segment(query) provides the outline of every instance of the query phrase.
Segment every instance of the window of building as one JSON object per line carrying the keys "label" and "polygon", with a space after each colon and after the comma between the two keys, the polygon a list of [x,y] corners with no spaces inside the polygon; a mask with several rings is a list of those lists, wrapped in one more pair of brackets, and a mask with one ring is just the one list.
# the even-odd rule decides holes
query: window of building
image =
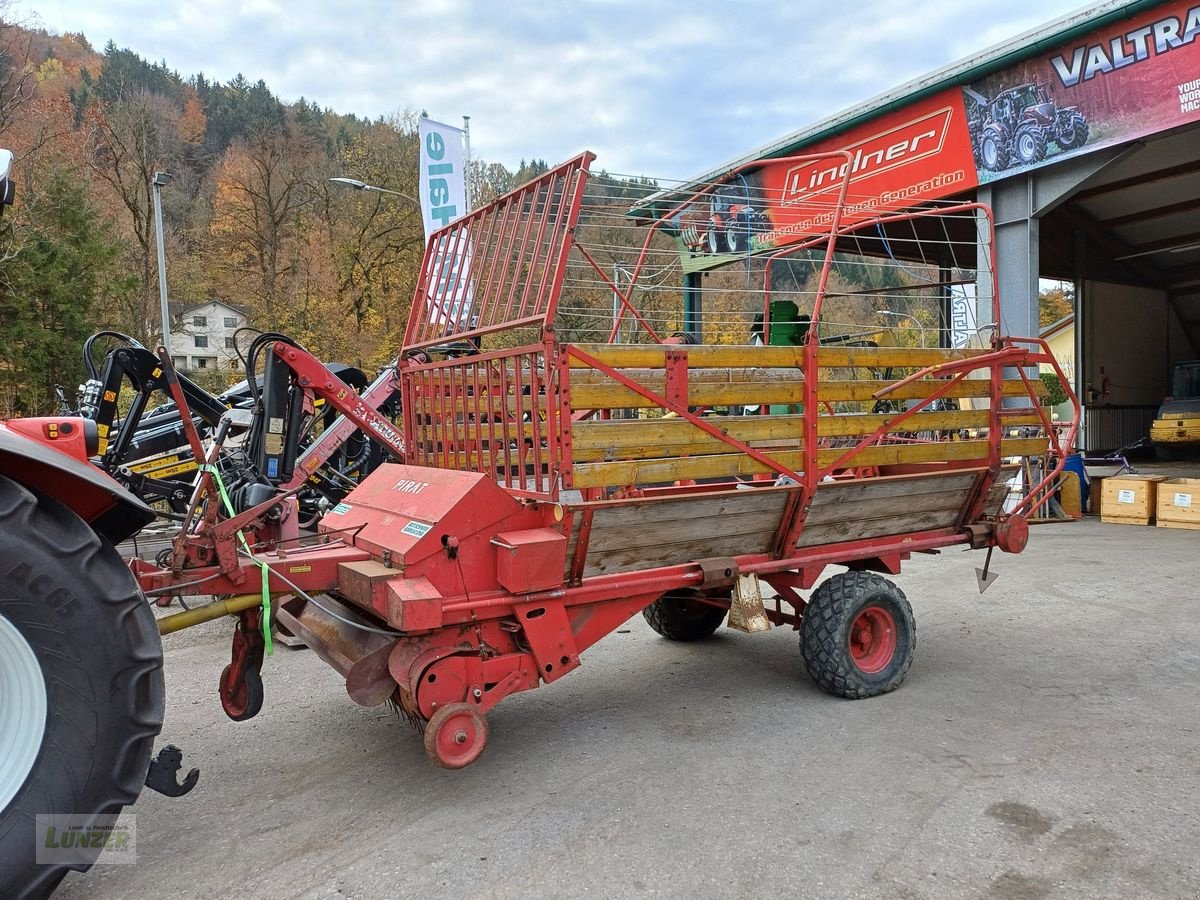
{"label": "window of building", "polygon": [[237,317],[227,316],[223,318],[223,323],[224,327],[231,328],[237,327]]}
{"label": "window of building", "polygon": [[194,337],[195,347],[200,348],[208,348],[208,336],[204,335],[196,335]]}
{"label": "window of building", "polygon": [[207,316],[194,315],[192,318],[192,323],[194,327],[207,327]]}
{"label": "window of building", "polygon": [[197,368],[203,369],[208,367],[208,359],[203,357],[197,357],[196,362]]}
{"label": "window of building", "polygon": [[235,338],[228,336],[224,338],[224,343],[225,349],[230,350],[235,350],[236,348]]}

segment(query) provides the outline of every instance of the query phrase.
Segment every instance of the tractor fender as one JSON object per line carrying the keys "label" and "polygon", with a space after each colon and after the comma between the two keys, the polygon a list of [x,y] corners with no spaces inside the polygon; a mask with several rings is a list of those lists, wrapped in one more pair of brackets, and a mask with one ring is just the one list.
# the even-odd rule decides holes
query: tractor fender
{"label": "tractor fender", "polygon": [[53,498],[75,512],[98,534],[116,544],[135,533],[156,517],[153,510],[100,469],[40,441],[10,429],[5,423],[0,423],[0,474],[28,488]]}

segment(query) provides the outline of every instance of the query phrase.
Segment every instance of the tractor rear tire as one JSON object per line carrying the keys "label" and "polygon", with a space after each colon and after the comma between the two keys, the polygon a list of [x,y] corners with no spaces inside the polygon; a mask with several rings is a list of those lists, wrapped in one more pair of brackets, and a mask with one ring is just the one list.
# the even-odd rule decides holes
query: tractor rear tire
{"label": "tractor rear tire", "polygon": [[143,787],[154,742],[163,720],[165,702],[161,644],[151,608],[115,549],[65,506],[33,493],[8,478],[0,477],[0,698],[0,897],[41,897],[49,894],[70,869],[86,870],[92,863],[38,864],[35,857],[36,817],[43,814],[88,816],[114,814],[135,801]]}
{"label": "tractor rear tire", "polygon": [[1084,116],[1078,116],[1067,130],[1057,136],[1057,142],[1063,151],[1073,150],[1084,145],[1089,137],[1089,126]]}
{"label": "tractor rear tire", "polygon": [[864,699],[894,690],[904,679],[911,664],[916,642],[915,624],[911,608],[903,592],[893,583],[873,572],[851,571],[832,576],[822,583],[809,599],[802,618],[800,632],[800,651],[807,669],[814,682],[826,692],[849,699]]}
{"label": "tractor rear tire", "polygon": [[722,625],[728,610],[702,602],[699,598],[703,595],[698,590],[682,589],[666,593],[642,610],[643,616],[652,629],[661,636],[673,641],[694,641],[709,637]]}

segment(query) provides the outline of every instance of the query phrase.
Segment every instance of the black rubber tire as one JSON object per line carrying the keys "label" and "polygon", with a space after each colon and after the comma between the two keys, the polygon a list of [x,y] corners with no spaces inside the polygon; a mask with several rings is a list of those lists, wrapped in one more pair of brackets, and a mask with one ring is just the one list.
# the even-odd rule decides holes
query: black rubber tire
{"label": "black rubber tire", "polygon": [[1089,126],[1084,116],[1080,115],[1074,120],[1072,129],[1058,137],[1057,142],[1063,151],[1068,151],[1083,146],[1087,141],[1089,134]]}
{"label": "black rubber tire", "polygon": [[709,637],[719,628],[725,619],[728,610],[697,601],[702,594],[695,590],[685,589],[666,593],[642,610],[644,618],[655,632],[668,639],[678,641],[695,641]]}
{"label": "black rubber tire", "polygon": [[1020,165],[1030,165],[1041,161],[1046,155],[1046,141],[1043,132],[1037,125],[1027,123],[1018,127],[1015,133],[1013,141],[1013,151]]}
{"label": "black rubber tire", "polygon": [[727,252],[732,253],[742,253],[745,249],[745,238],[748,232],[740,219],[736,219],[727,224],[724,234],[725,244]]}
{"label": "black rubber tire", "polygon": [[[800,649],[805,666],[816,684],[826,692],[849,699],[862,699],[892,691],[903,681],[911,664],[916,642],[915,623],[910,605],[899,587],[877,574],[863,571],[851,571],[832,576],[822,583],[809,599],[801,622]],[[888,664],[877,673],[863,672],[854,661],[850,647],[851,626],[860,613],[872,606],[880,607],[890,614],[896,626],[896,647]]]}
{"label": "black rubber tire", "polygon": [[1008,167],[1010,156],[1010,148],[1002,133],[997,129],[993,128],[985,131],[981,140],[980,149],[980,154],[986,168],[995,171],[1001,171]]}
{"label": "black rubber tire", "polygon": [[[256,716],[261,710],[264,698],[264,689],[260,674],[256,669],[247,668],[244,673],[241,686],[237,693],[235,702],[226,703],[222,697],[222,706],[228,718],[234,721],[246,721]],[[220,685],[223,692],[233,665],[226,665],[220,677]]]}
{"label": "black rubber tire", "polygon": [[113,815],[136,800],[144,784],[155,738],[162,726],[165,704],[161,643],[151,608],[113,546],[96,535],[78,516],[57,502],[34,494],[8,478],[0,477],[0,613],[19,631],[36,656],[45,680],[48,705],[46,728],[39,751],[28,777],[0,816],[0,897],[39,897],[48,895],[72,867],[35,864],[35,817],[39,814]]}
{"label": "black rubber tire", "polygon": [[709,254],[718,254],[722,252],[721,244],[722,243],[720,234],[714,225],[710,224],[707,231],[705,241],[705,248]]}

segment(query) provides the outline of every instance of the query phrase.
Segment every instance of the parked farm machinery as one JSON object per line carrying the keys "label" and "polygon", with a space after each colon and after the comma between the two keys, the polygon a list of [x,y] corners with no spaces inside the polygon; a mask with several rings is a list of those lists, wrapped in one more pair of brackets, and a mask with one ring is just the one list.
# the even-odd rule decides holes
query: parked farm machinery
{"label": "parked farm machinery", "polygon": [[[798,630],[801,657],[816,684],[839,697],[866,698],[897,688],[914,658],[915,625],[908,599],[891,579],[911,556],[957,546],[1019,553],[1074,434],[1062,446],[1039,399],[1038,363],[1056,364],[1041,340],[998,335],[973,349],[853,340],[824,312],[850,294],[835,276],[839,255],[851,251],[896,259],[969,252],[973,268],[995,272],[977,237],[990,215],[975,203],[833,219],[790,249],[815,268],[808,292],[791,297],[804,320],[779,321],[780,297],[762,291],[754,309],[764,341],[720,346],[665,338],[638,306],[636,289],[652,241],[676,209],[650,224],[629,287],[614,286],[587,240],[586,190],[591,154],[582,154],[435,234],[428,245],[398,362],[361,393],[282,334],[257,339],[264,370],[251,369],[252,416],[243,445],[249,479],[233,492],[223,455],[238,413],[222,412],[205,442],[194,425],[192,405],[164,354],[158,356],[192,456],[200,461],[174,545],[160,560],[122,567],[111,546],[151,519],[147,507],[87,461],[97,452],[81,419],[18,420],[0,428],[0,518],[6,533],[0,564],[17,599],[0,601],[0,639],[11,679],[30,703],[1,723],[22,741],[0,778],[0,864],[30,885],[50,885],[63,871],[34,867],[23,823],[36,811],[109,812],[136,799],[163,715],[158,636],[222,616],[235,616],[230,661],[219,677],[221,706],[234,721],[254,717],[267,694],[262,667],[276,626],[298,635],[343,678],[351,700],[368,708],[389,702],[420,727],[431,760],[461,769],[481,757],[495,706],[512,694],[550,685],[579,667],[588,648],[639,612],[666,639],[706,638],[724,623],[748,633],[786,626]],[[93,729],[76,729],[113,759],[108,768],[77,779],[79,758],[50,758],[40,749],[85,717],[69,704],[46,719],[44,686],[67,665],[54,657],[42,624],[54,623],[57,641],[89,644],[69,669],[86,686]],[[582,273],[614,292],[622,314],[641,326],[641,344],[564,341],[558,329],[565,287]],[[354,431],[366,436],[389,456],[304,533],[298,525],[298,492]],[[144,598],[200,595],[215,599],[154,621]],[[319,402],[338,415],[303,447],[304,424]],[[1046,476],[1012,488],[1025,461],[1050,455]],[[394,392],[401,397],[402,429],[379,411]],[[933,249],[929,234],[956,236]],[[153,766],[150,785],[170,789]]]}

